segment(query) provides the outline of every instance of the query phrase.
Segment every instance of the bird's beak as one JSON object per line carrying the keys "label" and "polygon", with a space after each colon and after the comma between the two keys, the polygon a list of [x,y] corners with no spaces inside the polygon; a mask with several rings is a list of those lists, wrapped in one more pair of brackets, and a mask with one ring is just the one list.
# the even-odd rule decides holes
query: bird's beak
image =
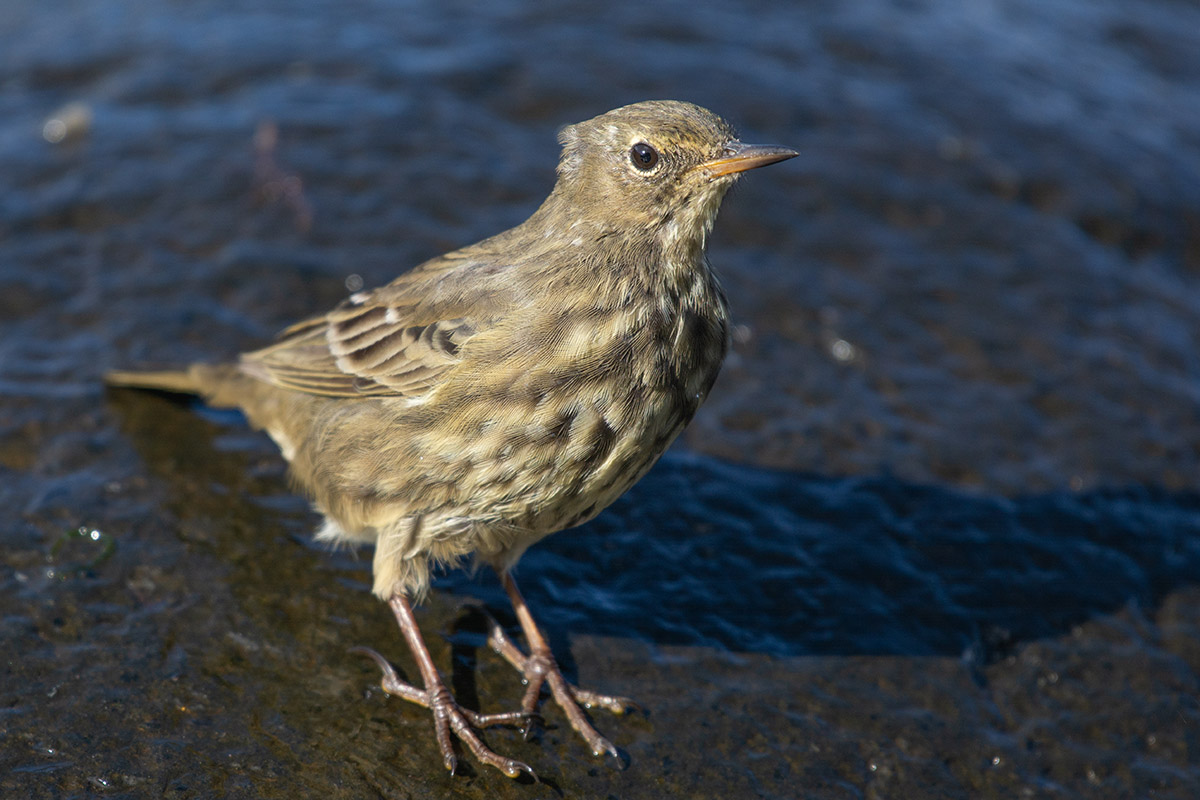
{"label": "bird's beak", "polygon": [[696,168],[704,171],[712,178],[734,174],[782,161],[800,155],[797,151],[782,146],[745,144],[734,139],[725,147],[725,154],[718,158],[701,163]]}

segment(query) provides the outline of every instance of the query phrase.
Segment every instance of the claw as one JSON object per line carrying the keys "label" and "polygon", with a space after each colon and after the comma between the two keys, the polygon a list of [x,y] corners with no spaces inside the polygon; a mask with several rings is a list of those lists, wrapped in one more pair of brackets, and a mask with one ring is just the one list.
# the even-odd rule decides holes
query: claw
{"label": "claw", "polygon": [[523,739],[527,741],[533,736],[536,729],[540,728],[544,728],[544,719],[540,713],[535,711],[525,715],[526,720],[526,724],[522,726],[521,731]]}
{"label": "claw", "polygon": [[381,687],[387,694],[398,696],[427,708],[432,708],[428,700],[426,692],[401,680],[393,666],[380,654],[376,651],[366,647],[357,646],[350,648],[348,652],[369,657],[379,666],[383,675],[381,682]]}
{"label": "claw", "polygon": [[509,759],[503,770],[508,777],[515,779],[519,777],[522,772],[526,773],[536,782],[540,782],[535,772],[527,765],[522,762]]}
{"label": "claw", "polygon": [[373,660],[380,668],[386,677],[390,675],[395,676],[395,671],[391,664],[379,653],[373,649],[362,646],[355,646],[348,649],[347,653],[365,656]]}

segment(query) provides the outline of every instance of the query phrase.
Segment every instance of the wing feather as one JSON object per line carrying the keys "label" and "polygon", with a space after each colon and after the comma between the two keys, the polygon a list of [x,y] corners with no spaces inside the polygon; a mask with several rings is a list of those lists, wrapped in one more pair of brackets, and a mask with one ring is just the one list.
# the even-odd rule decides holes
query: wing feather
{"label": "wing feather", "polygon": [[[504,294],[487,280],[474,291],[466,292],[462,287],[474,285],[468,273],[479,263],[442,257],[438,264],[430,264],[375,291],[358,293],[326,315],[303,321],[284,330],[273,345],[242,356],[242,370],[257,378],[288,389],[332,397],[417,396],[427,392],[459,363],[461,346],[494,320],[480,314],[479,309],[501,306]],[[455,287],[453,292],[438,294],[439,280]],[[479,303],[476,298],[486,291],[491,302]],[[485,275],[495,275],[496,269],[484,270]]]}

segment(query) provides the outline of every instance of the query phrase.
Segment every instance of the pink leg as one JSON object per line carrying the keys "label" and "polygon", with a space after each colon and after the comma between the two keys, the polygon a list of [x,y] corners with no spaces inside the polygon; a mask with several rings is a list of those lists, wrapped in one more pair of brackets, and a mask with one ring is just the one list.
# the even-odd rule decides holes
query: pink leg
{"label": "pink leg", "polygon": [[453,774],[458,764],[450,739],[451,732],[466,745],[479,762],[490,765],[515,778],[523,772],[537,779],[533,771],[527,764],[499,756],[483,744],[475,730],[497,724],[523,722],[528,716],[524,711],[485,715],[462,707],[456,702],[442,679],[424,642],[407,598],[398,594],[389,599],[389,603],[420,671],[425,688],[419,689],[400,680],[392,666],[378,653],[368,648],[358,647],[351,649],[373,659],[383,672],[382,688],[388,693],[433,710],[436,738],[447,769]]}
{"label": "pink leg", "polygon": [[527,683],[527,689],[523,699],[522,712],[530,717],[535,716],[542,686],[547,684],[555,701],[563,710],[573,728],[584,738],[595,755],[608,754],[618,758],[617,748],[597,732],[580,708],[603,707],[618,715],[637,705],[627,698],[604,695],[578,688],[565,680],[544,636],[534,621],[526,603],[509,573],[502,573],[500,577],[528,643],[530,653],[527,657],[507,636],[497,622],[492,621],[489,642],[493,648],[523,674]]}

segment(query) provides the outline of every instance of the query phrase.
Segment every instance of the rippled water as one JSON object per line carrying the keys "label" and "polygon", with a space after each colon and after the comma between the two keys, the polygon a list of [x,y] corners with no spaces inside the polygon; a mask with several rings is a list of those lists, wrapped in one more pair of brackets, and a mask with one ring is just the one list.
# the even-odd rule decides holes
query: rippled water
{"label": "rippled water", "polygon": [[[7,653],[0,679],[0,786],[5,796],[488,797],[1194,797],[1200,794],[1200,493],[1200,8],[1175,0],[751,4],[438,4],[397,3],[138,4],[83,0],[55,9],[0,2],[0,506],[0,631]],[[535,766],[547,785],[513,784],[491,773],[452,781],[442,775],[425,713],[381,695],[373,667],[344,651],[368,643],[413,673],[386,612],[367,592],[369,558],[312,546],[313,514],[290,492],[275,449],[236,416],[99,386],[104,369],[228,358],[295,320],[424,259],[522,221],[552,185],[557,126],[651,96],[694,100],[729,117],[748,139],[796,146],[802,157],[748,177],[726,202],[711,245],[740,326],[721,382],[682,442],[640,485],[592,524],[534,547],[517,572],[562,661],[584,684],[638,698],[647,713],[595,722],[624,751],[627,769],[593,760],[552,708],[540,740],[493,730],[492,745]],[[509,622],[493,576],[446,575],[420,616],[436,657],[468,704],[493,711],[520,701],[516,677],[483,646],[478,601]]]}

